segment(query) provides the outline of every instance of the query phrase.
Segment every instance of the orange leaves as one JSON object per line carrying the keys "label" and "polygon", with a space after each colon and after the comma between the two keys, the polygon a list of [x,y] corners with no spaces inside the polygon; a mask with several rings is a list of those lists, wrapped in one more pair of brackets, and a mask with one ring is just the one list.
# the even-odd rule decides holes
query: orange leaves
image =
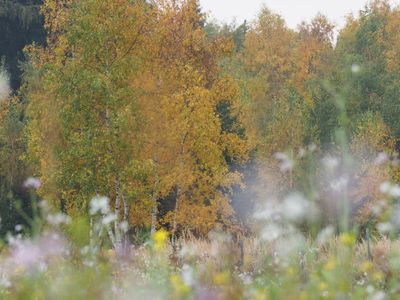
{"label": "orange leaves", "polygon": [[[47,0],[43,9],[46,19],[46,27],[50,32],[49,47],[45,50],[30,48],[33,60],[43,72],[37,90],[31,86],[29,114],[32,120],[30,126],[30,152],[38,156],[38,172],[44,176],[44,189],[55,199],[56,189],[49,188],[57,186],[68,210],[82,209],[88,197],[100,192],[112,200],[116,197],[115,182],[120,182],[120,188],[132,202],[132,215],[137,223],[148,223],[154,198],[166,197],[176,190],[180,190],[177,197],[181,203],[176,213],[178,222],[203,231],[211,226],[223,214],[233,214],[228,201],[221,189],[240,183],[240,175],[229,171],[226,154],[234,161],[245,162],[248,149],[245,138],[238,135],[242,116],[236,83],[228,77],[222,77],[218,62],[232,47],[232,42],[225,39],[208,40],[202,26],[204,18],[196,1],[157,1],[155,6],[139,1],[134,4],[129,0],[106,1],[93,0],[78,2],[72,6],[70,1],[53,1]],[[229,130],[223,127],[219,106],[222,102],[230,107],[225,117],[236,121]],[[53,103],[57,103],[57,111],[53,111]],[[45,131],[45,124],[51,128]]]}
{"label": "orange leaves", "polygon": [[[217,105],[225,100],[232,105],[232,112],[239,115],[238,96],[238,87],[228,78],[220,78],[217,61],[222,53],[232,46],[224,43],[214,44],[208,41],[201,26],[202,17],[199,13],[196,1],[185,1],[179,2],[159,1],[158,21],[154,29],[154,34],[148,42],[149,54],[147,62],[148,70],[145,75],[150,84],[136,82],[147,91],[137,99],[145,120],[145,130],[148,136],[145,156],[156,160],[158,177],[160,181],[159,187],[161,195],[166,196],[176,187],[180,192],[177,196],[179,207],[170,214],[170,221],[175,220],[180,224],[195,230],[209,228],[217,220],[217,213],[212,211],[211,203],[220,196],[219,187],[236,184],[240,179],[230,174],[224,156],[225,151],[239,159],[245,156],[245,142],[232,134],[223,133],[220,117],[217,112]],[[209,226],[201,227],[209,222]]]}

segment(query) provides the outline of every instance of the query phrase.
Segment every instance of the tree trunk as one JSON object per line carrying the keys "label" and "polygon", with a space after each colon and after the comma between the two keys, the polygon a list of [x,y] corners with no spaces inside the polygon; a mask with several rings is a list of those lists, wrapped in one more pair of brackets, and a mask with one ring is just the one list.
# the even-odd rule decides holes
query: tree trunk
{"label": "tree trunk", "polygon": [[179,207],[180,198],[181,190],[180,186],[178,186],[177,189],[176,201],[174,211],[173,225],[172,234],[172,242],[174,246],[175,246],[177,238],[176,236],[177,230],[177,215]]}
{"label": "tree trunk", "polygon": [[158,191],[158,187],[159,181],[157,173],[156,175],[153,194],[152,199],[153,204],[151,220],[151,236],[153,236],[156,231],[157,220],[158,212]]}
{"label": "tree trunk", "polygon": [[120,208],[121,204],[120,197],[120,184],[118,180],[116,180],[115,183],[115,193],[116,191],[115,205],[114,209],[116,218],[115,217],[114,226],[114,231],[116,247],[120,249],[116,249],[117,251],[121,250],[122,243],[122,239],[120,229],[119,227],[120,223]]}
{"label": "tree trunk", "polygon": [[[122,193],[122,197],[124,210],[123,219],[124,225],[128,225],[129,223],[129,207],[125,194]],[[129,228],[120,229],[123,235],[123,245],[124,251],[128,251],[129,249],[129,241],[128,236]]]}
{"label": "tree trunk", "polygon": [[158,206],[157,197],[156,199],[153,195],[153,206],[151,220],[151,237],[152,235],[152,238],[156,231],[157,218],[158,212]]}

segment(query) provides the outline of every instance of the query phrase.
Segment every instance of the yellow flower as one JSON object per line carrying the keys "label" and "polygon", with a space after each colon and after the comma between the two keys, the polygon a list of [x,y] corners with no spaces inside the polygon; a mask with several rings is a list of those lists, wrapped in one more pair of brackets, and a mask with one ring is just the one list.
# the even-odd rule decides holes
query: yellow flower
{"label": "yellow flower", "polygon": [[215,285],[224,285],[229,284],[230,279],[230,275],[229,272],[218,272],[220,273],[216,273],[213,278],[213,281]]}
{"label": "yellow flower", "polygon": [[14,273],[18,275],[20,275],[25,272],[25,267],[21,265],[19,265],[14,269]]}
{"label": "yellow flower", "polygon": [[185,284],[182,280],[180,276],[176,275],[172,275],[170,279],[171,282],[174,289],[175,295],[179,297],[180,296],[184,295],[188,295],[190,292],[190,287]]}
{"label": "yellow flower", "polygon": [[164,230],[158,230],[160,231],[155,232],[153,237],[154,245],[156,250],[161,250],[165,245],[168,238],[168,232],[167,232]]}
{"label": "yellow flower", "polygon": [[384,274],[381,272],[376,272],[374,273],[373,273],[372,277],[374,281],[379,282],[383,281],[384,279]]}
{"label": "yellow flower", "polygon": [[306,292],[305,293],[304,291],[300,293],[300,298],[298,299],[302,300],[306,300],[309,299],[309,298]]}
{"label": "yellow flower", "polygon": [[323,291],[327,290],[328,286],[325,282],[320,282],[319,288],[322,292]]}
{"label": "yellow flower", "polygon": [[110,259],[114,259],[116,256],[115,250],[113,249],[109,249],[107,252],[107,257]]}
{"label": "yellow flower", "polygon": [[254,294],[251,299],[254,300],[267,300],[268,298],[264,291],[260,290],[257,290]]}
{"label": "yellow flower", "polygon": [[336,267],[336,263],[334,259],[329,260],[325,265],[324,268],[326,271],[331,271],[335,269]]}
{"label": "yellow flower", "polygon": [[366,273],[370,271],[371,271],[372,267],[373,269],[373,265],[370,261],[366,261],[362,263],[360,267],[360,271],[364,273],[364,272]]}
{"label": "yellow flower", "polygon": [[355,239],[354,235],[347,233],[342,233],[344,234],[340,235],[339,239],[341,243],[347,246],[352,246],[354,244],[355,240]]}
{"label": "yellow flower", "polygon": [[296,274],[296,272],[295,268],[291,267],[290,267],[285,271],[287,271],[287,275],[292,276]]}

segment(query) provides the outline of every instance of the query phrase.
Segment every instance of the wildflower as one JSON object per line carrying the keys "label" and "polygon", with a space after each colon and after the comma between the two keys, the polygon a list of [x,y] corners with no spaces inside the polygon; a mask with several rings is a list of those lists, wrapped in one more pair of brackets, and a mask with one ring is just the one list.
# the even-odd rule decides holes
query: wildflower
{"label": "wildflower", "polygon": [[265,241],[270,242],[275,240],[283,234],[283,230],[278,226],[274,224],[268,224],[267,226],[263,228],[261,235],[261,239]]}
{"label": "wildflower", "polygon": [[334,259],[330,259],[324,266],[324,269],[327,271],[331,271],[335,269],[336,267],[336,261]]}
{"label": "wildflower", "polygon": [[393,210],[391,218],[391,222],[393,227],[393,229],[399,229],[400,227],[400,204],[396,204],[396,205]]}
{"label": "wildflower", "polygon": [[10,286],[12,285],[10,279],[6,277],[3,273],[2,276],[0,278],[0,286],[6,288],[12,287]]}
{"label": "wildflower", "polygon": [[36,190],[40,188],[41,186],[41,182],[38,178],[32,177],[28,177],[30,178],[26,179],[23,185],[24,188],[29,189],[34,189]]}
{"label": "wildflower", "polygon": [[305,241],[305,240],[304,236],[300,233],[296,232],[294,228],[289,227],[285,230],[284,235],[279,238],[276,242],[275,244],[275,248],[278,254],[281,258],[283,260],[285,260],[291,255],[289,254],[298,253],[304,249]]}
{"label": "wildflower", "polygon": [[371,208],[372,213],[376,216],[379,216],[382,212],[386,205],[386,201],[382,200],[378,201],[375,205],[374,204]]}
{"label": "wildflower", "polygon": [[356,63],[352,65],[351,68],[352,73],[355,74],[359,73],[361,71],[361,67],[357,64]]}
{"label": "wildflower", "polygon": [[124,222],[121,222],[119,226],[121,230],[123,233],[127,233],[129,229],[129,225],[127,221],[122,221]]}
{"label": "wildflower", "polygon": [[156,250],[161,250],[165,245],[168,238],[168,232],[167,232],[164,230],[158,230],[160,231],[156,231],[153,237],[154,245]]}
{"label": "wildflower", "polygon": [[215,274],[213,278],[213,283],[216,285],[225,285],[229,284],[230,278],[230,276],[229,272],[219,272]]}
{"label": "wildflower", "polygon": [[377,230],[382,234],[387,234],[391,232],[392,232],[393,228],[393,225],[389,223],[379,223],[377,226]]}
{"label": "wildflower", "polygon": [[307,152],[304,148],[302,148],[299,150],[298,157],[301,158],[302,158],[306,156]]}
{"label": "wildflower", "polygon": [[110,259],[115,259],[116,255],[115,250],[113,249],[109,249],[107,252],[107,257]]}
{"label": "wildflower", "polygon": [[380,192],[394,198],[400,198],[400,187],[399,185],[395,185],[387,181],[383,183],[382,183],[380,187]]}
{"label": "wildflower", "polygon": [[382,291],[376,291],[378,292],[374,293],[370,299],[373,300],[382,300],[386,299],[386,294]]}
{"label": "wildflower", "polygon": [[291,267],[289,267],[286,271],[289,276],[292,276],[296,274],[296,272],[295,268]]}
{"label": "wildflower", "polygon": [[257,220],[271,220],[278,212],[276,208],[270,203],[268,203],[262,210],[258,210],[255,212],[253,217]]}
{"label": "wildflower", "polygon": [[285,154],[283,153],[277,153],[276,152],[275,157],[280,163],[280,169],[282,172],[286,172],[291,171],[294,167],[294,161]]}
{"label": "wildflower", "polygon": [[360,267],[360,271],[363,273],[366,273],[372,270],[370,269],[373,269],[373,265],[370,261],[366,261],[362,263]]}
{"label": "wildflower", "polygon": [[187,296],[190,292],[190,287],[185,284],[179,276],[175,274],[171,276],[170,280],[173,286],[176,296]]}
{"label": "wildflower", "polygon": [[47,220],[49,224],[57,226],[63,224],[70,224],[71,222],[71,218],[68,216],[64,214],[58,213],[60,214],[50,214],[47,216]]}
{"label": "wildflower", "polygon": [[193,275],[193,271],[191,267],[190,266],[185,264],[182,268],[182,279],[184,283],[188,286],[192,286],[194,283]]}
{"label": "wildflower", "polygon": [[253,279],[252,278],[249,274],[245,273],[241,273],[240,272],[239,277],[242,281],[244,285],[249,285],[253,283]]}
{"label": "wildflower", "polygon": [[381,272],[379,271],[372,274],[372,279],[377,282],[382,282],[384,279],[384,274]]}
{"label": "wildflower", "polygon": [[315,144],[311,144],[308,146],[308,150],[311,152],[315,152],[317,150],[317,146]]}
{"label": "wildflower", "polygon": [[390,191],[390,196],[397,198],[399,198],[400,196],[400,186],[398,185],[394,185]]}
{"label": "wildflower", "polygon": [[26,271],[24,266],[22,265],[16,265],[18,266],[14,269],[14,273],[17,275],[18,275],[22,274]]}
{"label": "wildflower", "polygon": [[328,287],[328,286],[325,282],[321,282],[320,281],[319,288],[321,291],[325,291]]}
{"label": "wildflower", "polygon": [[339,239],[342,244],[348,246],[352,246],[354,244],[355,240],[355,239],[354,235],[353,235],[349,233],[342,233],[344,234],[340,235]]}
{"label": "wildflower", "polygon": [[391,183],[387,181],[383,182],[380,186],[380,191],[382,194],[386,194],[390,192],[391,187]]}
{"label": "wildflower", "polygon": [[380,152],[382,153],[379,153],[375,160],[375,165],[382,165],[386,163],[389,159],[389,156],[384,152]]}
{"label": "wildflower", "polygon": [[6,72],[0,69],[0,102],[7,99],[11,93],[11,89],[9,83],[9,78]]}
{"label": "wildflower", "polygon": [[302,291],[300,294],[300,295],[299,299],[302,300],[307,300],[309,298],[306,292]]}
{"label": "wildflower", "polygon": [[296,193],[289,195],[284,201],[282,207],[282,212],[287,219],[294,221],[300,221],[304,219],[311,211],[310,206],[310,204],[302,195]]}
{"label": "wildflower", "polygon": [[322,161],[322,162],[324,166],[328,171],[333,172],[339,165],[339,160],[337,158],[330,156],[326,156]]}
{"label": "wildflower", "polygon": [[90,203],[90,209],[89,211],[91,215],[94,215],[100,212],[100,213],[104,215],[108,213],[110,211],[109,204],[109,200],[107,197],[103,197],[97,196],[93,198],[92,199]]}
{"label": "wildflower", "polygon": [[108,225],[117,219],[116,215],[114,214],[107,214],[107,215],[103,217],[102,222],[102,224],[107,226]]}
{"label": "wildflower", "polygon": [[346,189],[348,185],[349,181],[349,178],[346,176],[342,176],[338,178],[330,183],[330,186],[332,190],[336,192],[340,192]]}
{"label": "wildflower", "polygon": [[317,237],[317,243],[319,244],[323,244],[327,242],[334,234],[335,233],[335,229],[333,226],[329,226],[320,231]]}

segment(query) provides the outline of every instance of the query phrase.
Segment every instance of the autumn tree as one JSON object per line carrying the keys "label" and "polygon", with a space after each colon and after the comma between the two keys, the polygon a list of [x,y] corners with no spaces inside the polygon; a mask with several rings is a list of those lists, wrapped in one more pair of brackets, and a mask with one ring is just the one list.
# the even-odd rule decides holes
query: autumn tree
{"label": "autumn tree", "polygon": [[129,89],[130,80],[139,70],[142,40],[146,30],[148,5],[144,2],[116,1],[108,2],[94,1],[77,1],[72,6],[70,1],[60,2],[46,1],[43,8],[46,18],[46,27],[49,31],[48,47],[43,49],[31,49],[30,56],[35,69],[40,70],[39,84],[35,85],[32,80],[30,87],[28,112],[30,119],[29,133],[30,159],[38,165],[37,171],[43,181],[42,195],[58,204],[60,208],[72,214],[86,212],[89,199],[97,195],[107,196],[111,200],[117,219],[114,232],[110,231],[110,237],[116,249],[121,246],[122,238],[118,228],[121,220],[128,221],[130,203],[132,199],[126,190],[136,181],[138,170],[146,169],[136,161],[141,142],[136,139],[137,120],[134,116],[136,112],[134,91]]}
{"label": "autumn tree", "polygon": [[[218,62],[231,48],[231,44],[225,39],[209,41],[202,25],[204,21],[197,1],[183,1],[179,3],[171,1],[159,1],[158,6],[157,24],[148,49],[152,50],[149,58],[147,70],[143,75],[147,82],[148,93],[138,98],[140,111],[145,114],[145,127],[143,131],[147,135],[146,154],[155,164],[156,173],[155,182],[157,198],[173,194],[174,208],[163,221],[169,223],[173,232],[183,229],[197,233],[207,233],[218,221],[229,223],[229,218],[234,219],[234,212],[230,206],[228,194],[229,188],[240,181],[240,175],[231,171],[227,160],[243,162],[247,154],[246,142],[244,136],[240,136],[235,128],[240,125],[241,114],[237,86],[231,78],[221,75]],[[224,126],[221,110],[223,106],[230,109],[223,115],[237,119],[237,123]],[[135,84],[139,85],[143,84],[140,78]]]}
{"label": "autumn tree", "polygon": [[[153,207],[153,230],[156,222],[158,199],[174,194],[174,209],[164,218],[174,232],[183,229],[205,234],[219,221],[227,224],[235,219],[228,195],[231,186],[240,182],[240,175],[230,169],[228,161],[243,162],[247,155],[246,141],[241,126],[241,114],[237,86],[231,78],[221,75],[219,64],[221,58],[232,49],[232,44],[225,39],[210,42],[204,31],[204,18],[196,1],[161,1],[150,4],[144,1],[131,2],[123,0],[108,3],[93,0],[70,2],[48,0],[43,7],[48,32],[48,48],[31,48],[28,53],[34,70],[27,85],[29,101],[29,156],[43,182],[41,193],[69,213],[74,214],[86,211],[90,198],[98,194],[109,197],[119,220],[127,220],[128,208],[141,215],[144,222],[149,222],[151,215],[149,207]],[[121,241],[116,228],[109,233],[114,246],[118,246]]]}

